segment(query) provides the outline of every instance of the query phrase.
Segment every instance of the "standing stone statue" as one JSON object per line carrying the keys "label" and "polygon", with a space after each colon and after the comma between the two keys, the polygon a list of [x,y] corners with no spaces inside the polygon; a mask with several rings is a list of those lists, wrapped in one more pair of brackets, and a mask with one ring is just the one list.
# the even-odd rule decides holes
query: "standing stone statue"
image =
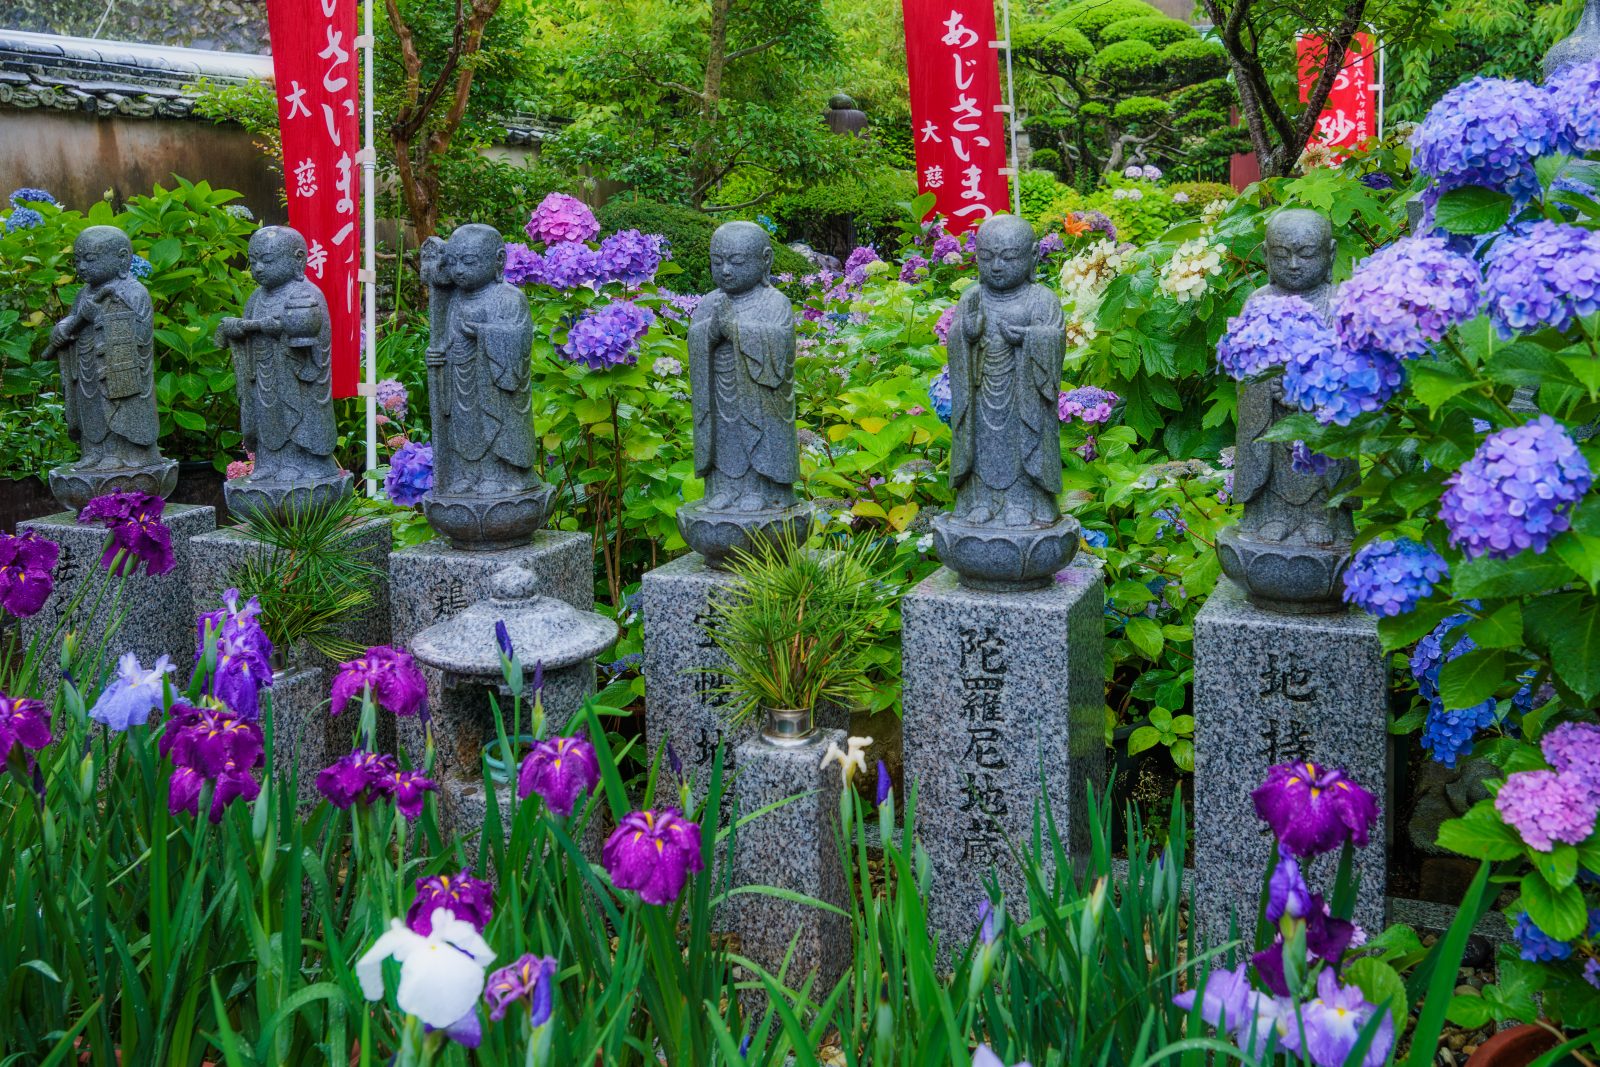
{"label": "standing stone statue", "polygon": [[1579,22],[1571,35],[1553,45],[1543,59],[1543,72],[1546,83],[1568,67],[1600,57],[1600,0],[1586,0]]}
{"label": "standing stone statue", "polygon": [[935,519],[935,542],[940,558],[970,588],[1009,591],[1043,587],[1073,557],[1080,533],[1076,520],[1061,517],[1057,497],[1063,484],[1057,400],[1065,353],[1064,315],[1057,295],[1033,281],[1038,250],[1031,225],[1018,216],[1001,215],[982,223],[976,239],[979,284],[966,289],[959,301],[948,339],[952,410],[951,482],[956,498],[954,512]]}
{"label": "standing stone statue", "polygon": [[135,490],[165,497],[176,487],[177,463],[162,457],[157,446],[159,424],[154,387],[153,346],[153,306],[145,287],[131,275],[132,247],[127,235],[114,226],[98,225],[84,229],[74,243],[77,272],[83,283],[67,316],[54,325],[46,354],[58,357],[69,436],[80,443],[81,457],[77,463],[53,469],[49,475],[52,492],[62,505],[75,513],[94,497],[120,490]]}
{"label": "standing stone statue", "polygon": [[300,232],[285,226],[265,226],[252,235],[248,250],[251,273],[258,286],[246,301],[243,317],[224,319],[217,331],[218,344],[228,343],[233,353],[244,446],[256,456],[251,474],[224,483],[224,494],[230,511],[241,516],[256,513],[284,517],[309,507],[323,507],[352,493],[352,476],[333,459],[337,438],[331,391],[331,320],[322,290],[306,278],[307,245]]}
{"label": "standing stone statue", "polygon": [[799,476],[793,376],[795,353],[794,320],[790,301],[768,283],[773,253],[768,233],[756,224],[742,221],[723,224],[715,231],[710,244],[710,269],[718,287],[698,304],[691,321],[689,343],[695,470],[705,481],[705,498],[679,508],[678,521],[683,538],[714,567],[724,568],[735,550],[751,551],[756,540],[777,538],[785,531],[799,539],[809,530],[810,507],[797,503],[793,487]]}
{"label": "standing stone statue", "polygon": [[553,490],[540,481],[534,469],[531,411],[531,354],[533,327],[525,294],[503,280],[505,253],[502,236],[489,225],[469,224],[457,228],[447,241],[431,237],[421,250],[423,281],[430,286],[430,337],[425,359],[428,371],[434,459],[434,489],[422,502],[427,520],[459,550],[492,550],[525,545],[546,520]]}
{"label": "standing stone statue", "polygon": [[[1237,439],[1232,495],[1245,506],[1241,522],[1219,534],[1218,546],[1223,570],[1243,587],[1256,606],[1289,613],[1315,613],[1343,611],[1340,581],[1354,535],[1351,506],[1328,507],[1330,495],[1352,470],[1350,461],[1303,454],[1297,466],[1294,443],[1263,441],[1261,435],[1294,410],[1283,403],[1281,378],[1248,381],[1240,387],[1237,412]],[[1269,283],[1252,294],[1249,301],[1286,296],[1300,297],[1327,319],[1334,288],[1331,280],[1336,244],[1328,218],[1307,209],[1287,209],[1276,212],[1267,224],[1265,242]]]}

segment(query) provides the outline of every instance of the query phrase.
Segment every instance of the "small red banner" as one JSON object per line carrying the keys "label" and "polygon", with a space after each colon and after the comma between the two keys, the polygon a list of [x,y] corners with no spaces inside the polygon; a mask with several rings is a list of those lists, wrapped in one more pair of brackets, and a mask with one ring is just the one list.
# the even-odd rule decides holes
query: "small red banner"
{"label": "small red banner", "polygon": [[290,225],[301,232],[308,245],[307,275],[326,295],[331,316],[333,397],[354,397],[359,376],[360,318],[358,264],[362,240],[358,212],[359,103],[356,46],[356,5],[354,0],[268,0],[267,8],[274,67]]}
{"label": "small red banner", "polygon": [[945,216],[947,231],[958,234],[1009,208],[1009,190],[1003,170],[1007,166],[1004,115],[996,109],[1002,100],[997,49],[991,46],[996,36],[993,0],[903,0],[911,110],[915,139],[919,192],[936,194],[932,212]]}
{"label": "small red banner", "polygon": [[[1360,32],[1353,36],[1342,66],[1319,116],[1316,131],[1310,140],[1334,150],[1335,158],[1343,159],[1348,153],[1339,149],[1353,149],[1369,139],[1381,134],[1376,108],[1376,96],[1378,89],[1376,41],[1371,34]],[[1323,38],[1303,34],[1297,41],[1299,97],[1302,103],[1307,101],[1326,64],[1327,45]]]}

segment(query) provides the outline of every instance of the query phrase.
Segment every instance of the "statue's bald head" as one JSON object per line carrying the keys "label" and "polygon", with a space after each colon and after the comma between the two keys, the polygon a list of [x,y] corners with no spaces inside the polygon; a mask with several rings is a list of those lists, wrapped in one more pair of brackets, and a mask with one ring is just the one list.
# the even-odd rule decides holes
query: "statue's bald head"
{"label": "statue's bald head", "polygon": [[74,241],[74,255],[79,276],[88,284],[99,285],[129,273],[132,260],[132,245],[127,235],[117,227],[105,225],[87,226]]}
{"label": "statue's bald head", "polygon": [[1009,290],[1032,279],[1037,259],[1037,244],[1032,226],[1020,216],[1002,213],[987,220],[978,228],[975,244],[980,280],[988,289]]}
{"label": "statue's bald head", "polygon": [[487,224],[466,224],[457,228],[446,243],[446,257],[451,278],[455,285],[468,290],[477,289],[497,281],[501,276],[505,258],[504,242],[499,232]]}
{"label": "statue's bald head", "polygon": [[774,256],[769,235],[761,226],[747,221],[732,221],[719,226],[713,235],[710,244],[710,262],[712,277],[719,289],[732,295],[742,294],[763,283],[770,272]]}
{"label": "statue's bald head", "polygon": [[1336,246],[1330,221],[1320,213],[1308,209],[1288,208],[1279,210],[1268,221],[1265,233],[1265,247],[1269,279],[1275,287],[1290,292],[1305,292],[1331,282]]}
{"label": "statue's bald head", "polygon": [[260,286],[274,288],[304,276],[307,258],[307,244],[303,236],[295,229],[285,226],[265,226],[257,230],[250,239],[248,249],[251,273]]}

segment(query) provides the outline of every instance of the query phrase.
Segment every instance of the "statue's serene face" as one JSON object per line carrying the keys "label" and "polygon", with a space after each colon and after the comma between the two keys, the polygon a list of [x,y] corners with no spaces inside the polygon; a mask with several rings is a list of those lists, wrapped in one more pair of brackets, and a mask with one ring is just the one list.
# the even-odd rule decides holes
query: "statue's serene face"
{"label": "statue's serene face", "polygon": [[732,295],[737,295],[750,291],[763,282],[769,271],[773,256],[769,239],[766,233],[753,223],[731,223],[719,228],[712,238],[709,255],[712,278],[718,288]]}
{"label": "statue's serene face", "polygon": [[[131,267],[132,249],[127,239],[119,230],[111,234],[85,231],[74,245],[74,251],[77,273],[82,281],[90,285],[99,285],[123,276]],[[94,227],[93,231],[101,231],[102,227]]]}
{"label": "statue's serene face", "polygon": [[468,290],[479,289],[496,281],[500,275],[503,244],[492,230],[486,236],[471,227],[463,227],[452,234],[446,245],[445,253],[446,265],[450,278],[456,286]]}
{"label": "statue's serene face", "polygon": [[275,228],[259,230],[252,238],[249,247],[249,257],[251,274],[259,286],[266,288],[277,288],[304,275],[307,253],[303,242],[290,232]]}
{"label": "statue's serene face", "polygon": [[1335,244],[1328,219],[1314,212],[1303,210],[1285,210],[1275,215],[1267,226],[1265,242],[1269,279],[1277,288],[1292,292],[1304,292],[1331,281]]}
{"label": "statue's serene face", "polygon": [[1033,276],[1036,265],[1036,245],[1032,228],[1027,222],[1014,216],[1000,216],[985,222],[978,231],[975,256],[982,284],[987,288],[1001,290],[1013,289],[1029,281]]}

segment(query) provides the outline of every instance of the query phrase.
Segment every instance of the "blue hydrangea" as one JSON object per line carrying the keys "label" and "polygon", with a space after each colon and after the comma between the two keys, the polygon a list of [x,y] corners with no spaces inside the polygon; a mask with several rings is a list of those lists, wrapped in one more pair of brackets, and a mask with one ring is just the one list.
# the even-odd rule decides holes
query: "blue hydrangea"
{"label": "blue hydrangea", "polygon": [[1455,188],[1476,185],[1507,192],[1520,198],[1531,198],[1539,193],[1533,164],[1536,159],[1559,149],[1565,141],[1564,129],[1550,95],[1541,87],[1517,80],[1476,77],[1449,91],[1431,108],[1412,140],[1415,166],[1433,180],[1432,197]]}
{"label": "blue hydrangea", "polygon": [[1544,326],[1566,331],[1576,316],[1588,316],[1600,310],[1600,232],[1547,220],[1539,220],[1501,236],[1486,253],[1485,291],[1489,312],[1502,337]]}
{"label": "blue hydrangea", "polygon": [[154,269],[152,263],[141,255],[133,254],[130,265],[130,273],[137,278],[148,278]]}
{"label": "blue hydrangea", "polygon": [[1551,962],[1568,960],[1572,953],[1572,945],[1568,942],[1553,938],[1536,925],[1526,911],[1518,914],[1513,933],[1519,946],[1521,959],[1532,962]]}
{"label": "blue hydrangea", "polygon": [[1477,644],[1466,634],[1454,639],[1454,631],[1472,617],[1462,613],[1447,617],[1431,633],[1420,640],[1412,653],[1410,669],[1429,708],[1420,743],[1436,761],[1453,768],[1461,756],[1470,750],[1476,733],[1494,722],[1496,702],[1491,698],[1465,709],[1446,708],[1439,690],[1439,673],[1444,664],[1475,649]]}
{"label": "blue hydrangea", "polygon": [[1229,320],[1227,330],[1217,345],[1217,360],[1222,370],[1236,380],[1245,380],[1276,366],[1284,365],[1297,356],[1310,359],[1328,355],[1336,347],[1337,339],[1318,313],[1307,301],[1295,296],[1262,296],[1249,301],[1238,315]]}
{"label": "blue hydrangea", "polygon": [[13,208],[9,216],[4,220],[6,229],[12,231],[30,229],[42,225],[44,221],[43,216],[37,211],[31,208],[23,206],[18,206]]}
{"label": "blue hydrangea", "polygon": [[548,245],[542,257],[537,277],[531,279],[543,284],[561,290],[594,285],[600,275],[600,264],[596,252],[585,244],[577,241],[564,241]]}
{"label": "blue hydrangea", "polygon": [[1395,185],[1395,179],[1385,172],[1375,171],[1364,174],[1358,179],[1361,184],[1372,190],[1381,191],[1393,189]]}
{"label": "blue hydrangea", "polygon": [[1092,548],[1103,549],[1107,547],[1109,543],[1108,535],[1104,531],[1086,528],[1082,530],[1082,538],[1085,543]]}
{"label": "blue hydrangea", "polygon": [[949,369],[947,364],[935,377],[929,386],[928,393],[930,404],[936,415],[945,423],[950,423],[953,402],[950,387]]}
{"label": "blue hydrangea", "polygon": [[433,451],[431,444],[419,444],[408,442],[396,451],[390,462],[389,472],[385,479],[385,493],[392,502],[405,507],[415,507],[434,486]]}
{"label": "blue hydrangea", "polygon": [[604,238],[594,260],[597,281],[638,285],[652,279],[664,258],[668,258],[666,240],[659,235],[643,233],[636,229],[624,229]]}
{"label": "blue hydrangea", "polygon": [[1464,636],[1458,644],[1466,646],[1459,649],[1453,647],[1447,652],[1443,643],[1458,626],[1471,620],[1471,616],[1465,613],[1456,613],[1445,618],[1427,635],[1419,640],[1410,657],[1410,671],[1419,688],[1422,698],[1431,704],[1439,700],[1438,681],[1439,670],[1445,662],[1476,647],[1475,642]]}
{"label": "blue hydrangea", "polygon": [[1407,237],[1377,252],[1358,264],[1349,280],[1338,288],[1334,302],[1334,319],[1340,340],[1351,349],[1371,349],[1403,357],[1422,355],[1450,329],[1477,316],[1481,301],[1478,267],[1471,259],[1451,251],[1444,237]]}
{"label": "blue hydrangea", "polygon": [[1326,350],[1314,349],[1295,352],[1284,370],[1283,387],[1285,402],[1314,413],[1320,423],[1347,425],[1358,415],[1378,410],[1401,389],[1405,376],[1400,359],[1385,352],[1374,350],[1351,350],[1339,344]]}
{"label": "blue hydrangea", "polygon": [[1448,574],[1448,565],[1441,555],[1429,546],[1408,538],[1370,542],[1355,554],[1343,577],[1344,590],[1343,599],[1377,616],[1392,617],[1408,613],[1433,592],[1435,585]]}
{"label": "blue hydrangea", "polygon": [[46,190],[34,187],[20,187],[12,192],[8,198],[13,207],[19,207],[25,204],[48,204],[59,208],[59,203],[53,195]]}
{"label": "blue hydrangea", "polygon": [[1294,441],[1291,447],[1291,467],[1294,472],[1310,476],[1321,476],[1326,474],[1332,461],[1328,456],[1313,451],[1302,441]]}
{"label": "blue hydrangea", "polygon": [[1164,538],[1169,529],[1179,534],[1187,532],[1188,527],[1180,511],[1176,507],[1157,509],[1152,516],[1160,521],[1155,533],[1156,539],[1160,540]]}
{"label": "blue hydrangea", "polygon": [[586,364],[592,370],[602,370],[612,366],[637,362],[637,344],[655,320],[654,312],[627,301],[615,301],[602,307],[585,312],[571,328],[566,343],[560,348],[563,355],[570,360]]}
{"label": "blue hydrangea", "polygon": [[1563,133],[1570,147],[1577,152],[1600,151],[1600,59],[1593,59],[1584,63],[1572,65],[1559,72],[1547,87],[1550,97],[1550,103],[1557,119],[1564,126]]}
{"label": "blue hydrangea", "polygon": [[1509,558],[1529,548],[1541,554],[1553,538],[1570,527],[1570,514],[1592,485],[1591,469],[1568,432],[1546,414],[1523,425],[1488,434],[1471,458],[1450,476],[1440,502],[1440,516],[1450,531],[1450,544],[1461,547],[1467,557]]}

